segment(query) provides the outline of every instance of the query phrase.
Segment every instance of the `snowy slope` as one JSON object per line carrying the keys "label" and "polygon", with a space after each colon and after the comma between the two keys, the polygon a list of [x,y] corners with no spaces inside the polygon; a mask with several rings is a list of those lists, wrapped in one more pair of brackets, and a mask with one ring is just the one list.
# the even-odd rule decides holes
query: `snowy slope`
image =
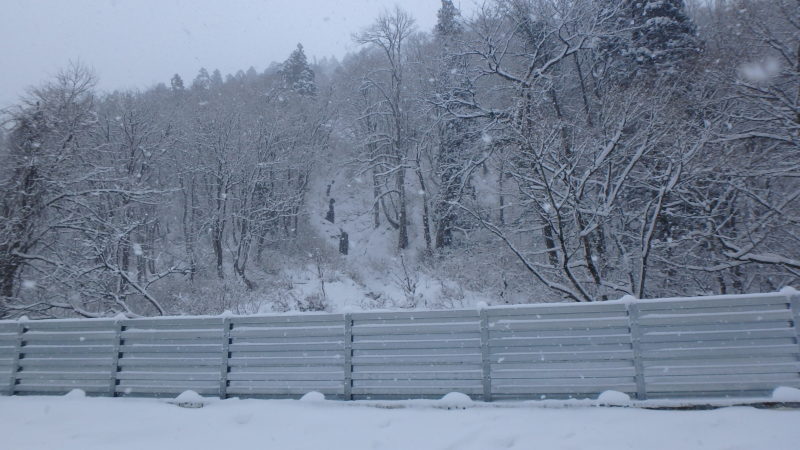
{"label": "snowy slope", "polygon": [[[410,248],[402,252],[397,251],[397,233],[381,214],[381,226],[374,228],[371,210],[372,202],[369,175],[361,176],[348,167],[331,164],[317,169],[307,197],[307,211],[312,231],[327,244],[328,252],[337,253],[341,230],[349,235],[349,254],[338,259],[335,280],[324,287],[333,312],[340,312],[379,308],[434,309],[470,307],[490,300],[485,295],[467,290],[453,282],[427,269],[418,261],[425,247],[420,224],[413,222],[422,216],[420,211],[409,210],[409,232]],[[409,207],[421,204],[420,194],[413,181],[408,182]],[[325,220],[330,198],[335,200],[335,223]]]}

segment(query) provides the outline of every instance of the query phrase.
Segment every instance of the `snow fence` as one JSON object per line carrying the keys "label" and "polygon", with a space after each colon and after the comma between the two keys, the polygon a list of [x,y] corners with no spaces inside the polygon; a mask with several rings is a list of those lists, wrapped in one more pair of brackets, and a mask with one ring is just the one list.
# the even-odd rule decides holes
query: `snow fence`
{"label": "snow fence", "polygon": [[0,390],[8,394],[62,394],[78,387],[93,395],[174,396],[189,388],[203,395],[276,398],[297,398],[312,390],[339,399],[387,399],[434,398],[455,390],[481,400],[595,397],[606,390],[622,391],[637,399],[658,398],[767,397],[778,386],[800,387],[800,295],[787,289],[781,293],[568,304],[544,304],[464,310],[328,314],[19,321],[0,321]]}

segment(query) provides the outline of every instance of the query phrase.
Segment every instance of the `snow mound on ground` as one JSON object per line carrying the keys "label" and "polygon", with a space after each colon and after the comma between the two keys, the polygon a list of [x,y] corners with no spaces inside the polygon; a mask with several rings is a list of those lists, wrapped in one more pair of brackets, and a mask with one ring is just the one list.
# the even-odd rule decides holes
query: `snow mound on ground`
{"label": "snow mound on ground", "polygon": [[775,389],[772,394],[772,399],[776,401],[785,402],[800,402],[800,389],[789,387],[782,386]]}
{"label": "snow mound on ground", "polygon": [[86,397],[86,393],[84,390],[80,389],[73,389],[63,396],[66,398],[77,399],[81,399]]}
{"label": "snow mound on ground", "polygon": [[630,396],[622,392],[611,390],[607,390],[598,395],[598,401],[602,404],[611,405],[615,405],[628,404],[631,400]]}
{"label": "snow mound on ground", "polygon": [[453,406],[464,406],[469,405],[473,403],[472,399],[468,395],[458,392],[450,392],[442,397],[439,401],[444,405]]}
{"label": "snow mound on ground", "polygon": [[206,399],[205,399],[196,392],[192,390],[186,390],[176,397],[172,402],[172,403],[176,404],[181,407],[194,408],[198,408],[202,407],[207,403]]}
{"label": "snow mound on ground", "polygon": [[320,402],[325,400],[325,396],[321,393],[316,391],[312,391],[303,395],[300,399],[300,401],[309,402]]}

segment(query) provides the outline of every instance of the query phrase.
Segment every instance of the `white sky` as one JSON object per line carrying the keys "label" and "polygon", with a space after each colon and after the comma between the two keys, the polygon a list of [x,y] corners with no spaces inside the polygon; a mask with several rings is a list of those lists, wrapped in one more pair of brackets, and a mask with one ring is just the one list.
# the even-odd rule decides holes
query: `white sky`
{"label": "white sky", "polygon": [[[368,25],[383,11],[398,3],[416,18],[419,29],[430,30],[435,23],[441,0],[223,0],[0,0],[0,109],[17,101],[27,88],[45,81],[71,60],[78,60],[94,68],[100,80],[99,89],[106,90],[148,87],[158,82],[167,82],[174,73],[179,73],[188,86],[201,66],[211,70],[217,68],[225,75],[252,66],[261,71],[273,61],[283,61],[300,41],[309,57],[341,56],[355,48],[350,35]],[[467,16],[475,0],[455,0]]]}

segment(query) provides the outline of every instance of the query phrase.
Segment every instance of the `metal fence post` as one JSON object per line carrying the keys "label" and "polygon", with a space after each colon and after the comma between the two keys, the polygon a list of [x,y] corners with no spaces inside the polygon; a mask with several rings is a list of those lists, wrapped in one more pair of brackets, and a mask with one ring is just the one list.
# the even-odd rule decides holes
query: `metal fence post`
{"label": "metal fence post", "polygon": [[353,400],[352,391],[352,342],[353,344],[352,328],[353,322],[352,315],[348,313],[344,317],[344,379],[344,385],[343,394],[344,400]]}
{"label": "metal fence post", "polygon": [[628,303],[626,306],[631,336],[633,355],[633,362],[635,371],[636,393],[637,400],[645,400],[647,396],[643,362],[642,358],[641,343],[642,334],[639,322],[640,315],[639,306],[635,303]]}
{"label": "metal fence post", "polygon": [[109,397],[116,397],[116,390],[119,368],[119,357],[121,349],[121,334],[123,329],[123,325],[119,320],[115,320],[114,327],[114,338],[112,353],[112,357],[111,372],[109,382]]}
{"label": "metal fence post", "polygon": [[232,323],[231,318],[227,317],[223,319],[222,349],[221,354],[220,380],[219,391],[219,398],[223,399],[227,398],[227,391],[229,367],[230,347]]}
{"label": "metal fence post", "polygon": [[792,312],[792,319],[794,327],[796,340],[800,347],[800,294],[794,294],[789,297],[790,305]]}
{"label": "metal fence post", "polygon": [[15,342],[15,346],[10,376],[9,375],[8,390],[8,395],[12,397],[15,393],[17,379],[17,375],[20,365],[19,361],[21,357],[22,346],[23,342],[23,335],[26,331],[26,327],[22,321],[17,321],[17,337]]}
{"label": "metal fence post", "polygon": [[488,402],[492,402],[491,372],[491,368],[489,338],[489,326],[488,313],[487,309],[483,308],[480,311],[480,325],[481,339],[480,343],[481,347],[482,373],[483,401]]}

